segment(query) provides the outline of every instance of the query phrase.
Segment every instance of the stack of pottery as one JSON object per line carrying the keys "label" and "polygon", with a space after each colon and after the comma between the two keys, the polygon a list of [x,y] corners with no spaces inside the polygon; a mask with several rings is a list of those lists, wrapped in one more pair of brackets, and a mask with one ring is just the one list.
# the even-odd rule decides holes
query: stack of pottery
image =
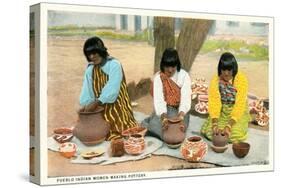
{"label": "stack of pottery", "polygon": [[207,114],[208,112],[208,94],[200,94],[202,95],[198,95],[198,102],[195,106],[194,108],[196,112],[200,113],[201,114]]}
{"label": "stack of pottery", "polygon": [[131,134],[133,135],[129,135],[129,136],[124,142],[124,148],[127,153],[131,155],[138,155],[144,152],[146,146],[144,136],[140,134]]}
{"label": "stack of pottery", "polygon": [[104,141],[110,130],[110,125],[104,120],[103,115],[104,108],[103,107],[99,107],[93,112],[79,112],[79,119],[76,126],[73,131],[74,136],[79,139],[82,143],[89,146],[93,145],[98,144]]}
{"label": "stack of pottery", "polygon": [[252,117],[253,123],[263,127],[263,126],[267,126],[269,123],[269,114],[267,109],[269,105],[269,101],[267,100],[257,99],[259,100],[254,101],[249,104],[250,109],[250,113]]}
{"label": "stack of pottery", "polygon": [[184,140],[185,139],[185,135],[186,127],[182,120],[178,119],[179,118],[176,118],[172,119],[168,119],[168,123],[163,129],[163,140],[167,145],[168,147],[173,148],[178,148]]}
{"label": "stack of pottery", "polygon": [[199,136],[192,136],[190,137],[185,139],[185,140],[181,146],[180,151],[182,155],[187,161],[192,162],[197,162],[199,161],[206,155],[208,147],[206,142],[204,142],[202,138]]}
{"label": "stack of pottery", "polygon": [[226,151],[228,147],[228,135],[223,132],[224,131],[219,130],[218,132],[213,134],[212,142],[213,144],[211,146],[212,150],[216,152],[217,153],[222,153]]}

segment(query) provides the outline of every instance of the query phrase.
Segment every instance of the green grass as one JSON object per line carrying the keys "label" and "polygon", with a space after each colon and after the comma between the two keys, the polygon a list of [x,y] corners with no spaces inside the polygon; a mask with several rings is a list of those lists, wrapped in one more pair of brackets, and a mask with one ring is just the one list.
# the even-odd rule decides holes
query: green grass
{"label": "green grass", "polygon": [[238,40],[225,41],[221,40],[206,40],[202,47],[200,52],[204,54],[205,53],[216,52],[221,53],[227,51],[233,52],[236,57],[240,59],[255,60],[268,60],[268,47],[257,44],[248,44],[244,41]]}
{"label": "green grass", "polygon": [[[233,52],[235,56],[239,59],[252,60],[268,60],[268,47],[257,44],[248,44],[244,41],[238,40],[232,40],[228,41],[224,40],[206,40],[203,45],[201,49],[200,53],[204,54],[207,53],[222,53],[226,51]],[[74,25],[67,25],[65,26],[57,26],[48,28],[48,34],[51,36],[86,36],[88,37],[93,36],[97,36],[105,38],[122,40],[135,41],[149,41],[149,33],[147,29],[142,32],[134,34],[122,33],[114,32],[113,28],[109,28],[105,27],[104,28],[86,27],[81,27]],[[174,38],[177,40],[177,37]]]}
{"label": "green grass", "polygon": [[69,25],[65,26],[59,26],[49,27],[48,30],[48,35],[53,36],[97,36],[105,38],[116,39],[123,40],[142,41],[147,41],[148,39],[148,32],[149,31],[145,30],[142,32],[134,34],[132,34],[118,33],[114,32],[112,28],[107,28],[83,27],[79,27],[75,25]]}

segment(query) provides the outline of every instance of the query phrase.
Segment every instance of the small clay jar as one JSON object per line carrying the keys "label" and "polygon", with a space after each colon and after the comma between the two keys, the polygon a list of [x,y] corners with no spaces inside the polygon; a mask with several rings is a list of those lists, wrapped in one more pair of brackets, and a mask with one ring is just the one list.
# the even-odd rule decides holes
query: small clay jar
{"label": "small clay jar", "polygon": [[80,112],[78,113],[79,117],[79,119],[73,131],[74,136],[79,139],[82,143],[89,146],[98,144],[104,141],[110,130],[110,125],[104,120],[103,115],[104,108],[99,106],[94,112]]}
{"label": "small clay jar", "polygon": [[226,134],[222,131],[218,131],[218,132],[213,134],[213,138],[212,139],[213,145],[218,147],[222,147],[226,146],[228,142],[228,138],[227,134]]}
{"label": "small clay jar", "polygon": [[176,148],[180,146],[180,144],[184,141],[185,137],[186,126],[185,125],[180,119],[175,119],[176,118],[172,119],[168,119],[168,124],[164,127],[163,128],[163,140],[168,146],[168,147],[172,148]]}
{"label": "small clay jar", "polygon": [[117,140],[112,140],[111,143],[111,156],[114,157],[119,157],[123,156],[125,152],[124,147],[124,143],[123,139],[115,139]]}

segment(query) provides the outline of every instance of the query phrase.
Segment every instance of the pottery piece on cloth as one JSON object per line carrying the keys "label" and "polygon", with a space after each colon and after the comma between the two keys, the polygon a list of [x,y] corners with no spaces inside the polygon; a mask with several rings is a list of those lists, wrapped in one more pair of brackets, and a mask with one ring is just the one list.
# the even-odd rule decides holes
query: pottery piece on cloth
{"label": "pottery piece on cloth", "polygon": [[129,135],[136,134],[142,134],[140,135],[145,136],[146,132],[147,132],[147,128],[139,126],[135,127],[133,127],[125,130],[122,132],[122,136],[125,137],[129,137]]}
{"label": "pottery piece on cloth", "polygon": [[203,102],[208,102],[208,94],[200,94],[202,95],[198,95],[198,101]]}
{"label": "pottery piece on cloth", "polygon": [[110,125],[104,120],[103,115],[104,108],[99,106],[94,112],[79,112],[79,118],[75,127],[73,131],[74,136],[78,138],[82,143],[88,146],[95,145],[100,143],[104,141],[109,133],[110,129]]}
{"label": "pottery piece on cloth", "polygon": [[218,132],[213,134],[212,141],[213,145],[219,147],[223,147],[227,145],[228,141],[228,135],[223,132],[224,131],[219,130]]}
{"label": "pottery piece on cloth", "polygon": [[163,140],[167,145],[168,147],[172,148],[176,148],[180,147],[181,143],[184,141],[185,137],[186,125],[185,127],[184,122],[177,118],[173,118],[168,119],[168,124],[164,127],[163,128]]}
{"label": "pottery piece on cloth", "polygon": [[250,144],[249,144],[245,142],[242,142],[238,143],[233,143],[232,148],[234,153],[236,157],[240,158],[244,158],[248,153],[250,149]]}
{"label": "pottery piece on cloth", "polygon": [[120,157],[124,155],[125,154],[124,145],[124,140],[122,139],[115,139],[117,140],[112,140],[110,146],[110,152],[112,157]]}
{"label": "pottery piece on cloth", "polygon": [[206,155],[208,147],[207,143],[203,141],[203,139],[199,136],[192,136],[190,137],[185,139],[181,146],[180,151],[182,155],[187,161],[192,162],[197,162],[199,161]]}
{"label": "pottery piece on cloth", "polygon": [[146,146],[144,137],[140,134],[133,134],[129,136],[124,142],[124,148],[127,153],[133,155],[138,155],[144,152]]}
{"label": "pottery piece on cloth", "polygon": [[70,142],[66,142],[62,144],[59,147],[59,151],[61,155],[67,158],[71,158],[71,157],[75,156],[75,155],[77,148],[76,144]]}
{"label": "pottery piece on cloth", "polygon": [[71,140],[73,137],[73,129],[71,128],[65,127],[62,127],[54,129],[53,133],[54,132],[53,138],[59,143],[63,143],[71,141]]}
{"label": "pottery piece on cloth", "polygon": [[268,125],[269,121],[269,115],[266,109],[264,107],[263,109],[260,113],[259,111],[256,117],[256,121],[259,126],[264,126]]}
{"label": "pottery piece on cloth", "polygon": [[196,112],[200,113],[201,114],[208,114],[208,103],[206,102],[199,101],[195,106],[194,108]]}
{"label": "pottery piece on cloth", "polygon": [[84,159],[92,159],[92,158],[100,156],[106,152],[101,148],[98,148],[96,149],[82,152],[81,155]]}
{"label": "pottery piece on cloth", "polygon": [[222,153],[226,151],[228,149],[228,145],[222,146],[223,147],[215,146],[212,144],[211,143],[211,148],[214,152],[218,153]]}

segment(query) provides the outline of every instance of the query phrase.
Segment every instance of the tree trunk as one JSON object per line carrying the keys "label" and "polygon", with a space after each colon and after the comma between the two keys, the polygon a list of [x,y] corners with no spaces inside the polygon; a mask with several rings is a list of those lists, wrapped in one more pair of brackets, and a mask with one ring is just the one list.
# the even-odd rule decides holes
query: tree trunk
{"label": "tree trunk", "polygon": [[209,30],[214,22],[211,20],[189,19],[183,19],[181,30],[177,41],[177,48],[182,65],[182,66],[185,70],[190,71],[190,69],[193,63],[205,40]]}
{"label": "tree trunk", "polygon": [[174,18],[170,17],[154,17],[154,41],[155,49],[154,68],[154,72],[156,72],[160,70],[160,63],[162,56],[163,53],[166,48],[174,48],[175,44],[175,33],[174,22]]}

